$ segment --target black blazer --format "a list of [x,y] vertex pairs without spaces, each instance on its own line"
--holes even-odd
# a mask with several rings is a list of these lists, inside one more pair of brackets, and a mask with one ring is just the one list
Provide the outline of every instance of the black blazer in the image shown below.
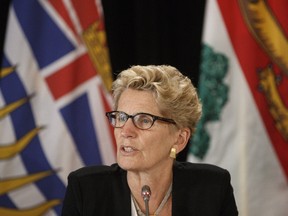
[[[235,201],[228,171],[213,165],[201,164],[196,164],[185,162],[175,162],[173,169],[172,200],[172,216],[236,216],[238,213]],[[68,184],[65,198],[63,203],[62,216],[131,216],[131,203],[130,190],[128,186],[126,176],[127,172],[120,168],[116,163],[111,166],[95,166],[82,168],[70,174],[68,178]]]

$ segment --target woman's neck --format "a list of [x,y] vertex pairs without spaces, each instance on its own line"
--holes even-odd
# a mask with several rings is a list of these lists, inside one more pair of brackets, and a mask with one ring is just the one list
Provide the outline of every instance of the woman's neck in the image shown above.
[[[151,195],[149,203],[150,214],[154,213],[158,208],[163,200],[167,198],[167,202],[163,207],[163,212],[169,205],[171,209],[171,194],[169,191],[169,187],[172,186],[172,177],[173,179],[172,167],[156,172],[138,172],[128,171],[127,174],[128,185],[129,185],[132,195],[138,204],[143,213],[145,210],[145,204],[141,194],[142,188],[144,185],[148,185],[151,190]],[[167,191],[169,194],[167,196]]]

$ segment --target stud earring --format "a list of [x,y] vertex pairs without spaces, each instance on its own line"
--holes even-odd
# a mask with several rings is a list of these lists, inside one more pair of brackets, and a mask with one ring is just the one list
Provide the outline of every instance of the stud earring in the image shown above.
[[172,147],[174,148],[171,148],[170,152],[170,156],[171,158],[176,159],[176,148]]

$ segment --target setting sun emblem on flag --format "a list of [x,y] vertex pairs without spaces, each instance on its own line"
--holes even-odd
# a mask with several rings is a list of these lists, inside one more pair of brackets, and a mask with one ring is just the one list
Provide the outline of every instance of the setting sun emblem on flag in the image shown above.
[[70,172],[83,166],[99,164],[111,164],[115,162],[115,142],[111,133],[111,128],[105,117],[105,112],[111,109],[112,99],[110,93],[112,81],[112,75],[104,25],[98,9],[100,5],[96,1],[90,0],[83,2],[73,0],[69,1],[41,1],[29,0],[24,3],[16,0],[11,0],[0,77],[0,174],[0,215],[10,216],[25,215],[61,215],[61,204],[66,189],[67,177]]

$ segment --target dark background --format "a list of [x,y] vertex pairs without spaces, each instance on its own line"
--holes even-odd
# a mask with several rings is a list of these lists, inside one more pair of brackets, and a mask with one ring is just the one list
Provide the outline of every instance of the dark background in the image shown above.
[[[168,64],[178,68],[181,72],[190,77],[196,88],[198,82],[200,53],[203,19],[205,4],[206,0],[124,0],[120,1],[116,0],[102,0],[102,5],[105,17],[105,25],[113,75],[117,75],[121,70],[126,69],[130,66],[138,64],[142,65],[153,64]],[[2,51],[3,47],[8,10],[10,0],[1,0],[0,7],[0,50]],[[178,160],[186,160],[188,146],[178,157]],[[0,59],[2,59],[2,52],[0,52]]]

